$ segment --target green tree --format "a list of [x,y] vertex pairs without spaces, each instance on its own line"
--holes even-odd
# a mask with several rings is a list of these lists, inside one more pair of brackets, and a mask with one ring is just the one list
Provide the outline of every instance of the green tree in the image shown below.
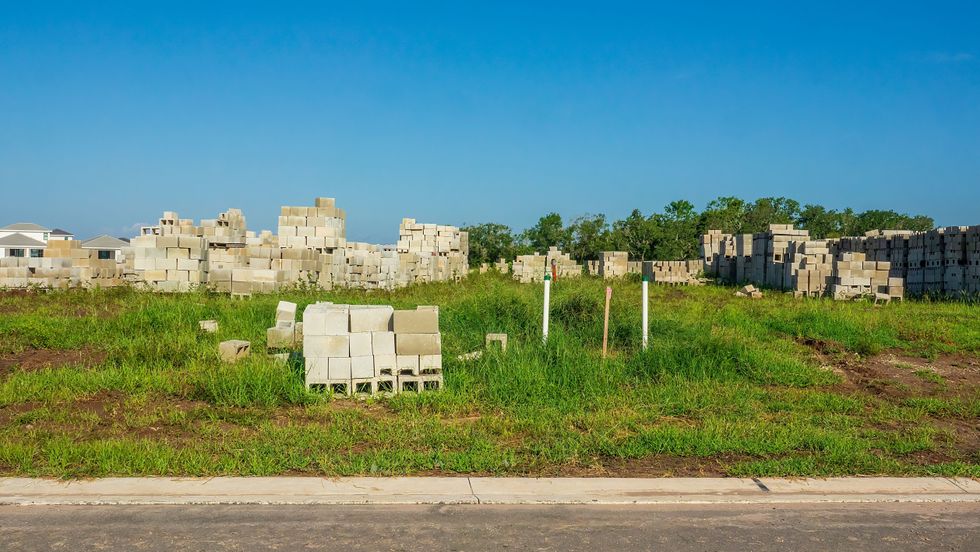
[[657,234],[661,237],[654,245],[654,255],[656,260],[679,260],[696,258],[699,253],[700,243],[700,235],[698,231],[699,216],[692,204],[685,200],[671,202],[666,207],[663,214],[654,216],[655,223],[658,228]]
[[626,219],[613,222],[609,243],[612,249],[617,250],[627,251],[632,259],[647,260],[652,259],[657,241],[659,228],[656,221],[643,215],[638,209],[634,209]]
[[552,212],[540,218],[537,224],[525,230],[521,235],[520,241],[530,249],[536,252],[543,253],[547,251],[549,247],[556,246],[563,250],[568,249],[570,232],[563,226],[562,218],[559,214]]
[[727,233],[735,234],[741,231],[749,205],[744,200],[734,197],[720,197],[709,202],[701,216],[700,230],[704,233],[708,230],[717,229]]
[[515,254],[515,240],[511,228],[505,225],[496,223],[485,223],[476,225],[465,226],[460,229],[469,233],[469,265],[474,266],[484,262],[492,263],[501,258],[512,260]]
[[841,214],[833,210],[829,210],[819,205],[808,204],[803,207],[796,221],[796,226],[808,230],[811,237],[818,239],[823,239],[831,237],[840,237],[843,231],[842,224],[842,219]]
[[781,197],[768,197],[758,199],[750,205],[745,214],[742,225],[738,233],[754,233],[766,231],[770,224],[792,224],[799,218],[800,208],[798,201]]
[[593,215],[586,214],[575,219],[568,229],[570,237],[566,252],[571,255],[574,260],[593,260],[598,259],[601,253],[609,247],[610,231],[605,215],[601,214]]

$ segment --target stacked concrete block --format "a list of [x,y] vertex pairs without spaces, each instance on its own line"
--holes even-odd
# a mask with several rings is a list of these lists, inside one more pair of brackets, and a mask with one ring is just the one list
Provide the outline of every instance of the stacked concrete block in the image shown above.
[[277,306],[274,326],[267,329],[267,349],[271,352],[280,352],[294,349],[297,344],[302,342],[302,323],[296,323],[296,316],[297,304],[286,301],[280,301]]
[[171,230],[162,230],[161,235],[142,235],[131,240],[133,267],[135,281],[143,283],[154,290],[176,292],[187,291],[208,282],[208,244],[205,238],[189,235],[181,235],[173,232],[172,228],[187,228],[180,226],[161,225],[161,229],[166,228]]
[[504,258],[500,258],[494,265],[495,269],[502,274],[506,274],[510,272],[511,268],[509,263]]
[[209,244],[223,246],[245,246],[248,234],[245,216],[240,209],[233,208],[219,214],[217,219],[202,219],[198,234],[208,239]]
[[558,278],[568,278],[581,277],[583,268],[581,264],[576,263],[569,254],[563,253],[555,246],[551,246],[545,255],[546,259],[546,268],[550,275],[554,266],[554,271]]
[[314,206],[282,206],[279,218],[278,233],[279,245],[284,248],[308,248],[320,252],[331,252],[337,249],[343,249],[346,245],[346,214],[343,209],[337,208],[333,198],[316,198]]
[[399,310],[393,312],[392,327],[394,333],[398,392],[411,391],[424,391],[441,389],[443,384],[441,338],[439,330],[439,317],[438,308],[433,306],[421,306],[414,310]]
[[417,223],[415,219],[409,218],[403,218],[399,228],[399,239],[396,245],[398,252],[445,256],[460,255],[464,257],[468,257],[468,234],[453,226]]
[[589,260],[585,262],[586,273],[590,275],[596,276],[600,276],[600,266],[601,262],[598,260]]
[[613,278],[619,278],[625,276],[628,272],[628,253],[620,251],[607,251],[602,253],[598,268],[599,275],[606,279]]
[[835,263],[829,294],[836,299],[847,299],[863,296],[874,296],[881,294],[891,297],[902,297],[904,293],[902,279],[890,279],[890,263],[886,261],[868,261],[865,253],[840,253]]
[[303,329],[303,344],[306,367],[306,382],[308,386],[323,385],[343,394],[396,392],[414,390],[420,391],[442,388],[441,338],[438,325],[438,310],[434,307],[422,307],[409,311],[395,311],[389,306],[358,306],[318,303],[308,306],[304,312]]
[[677,285],[700,285],[699,275],[705,271],[707,267],[706,263],[701,259],[689,261],[642,261],[642,273],[650,282],[662,284]]
[[966,292],[975,294],[980,293],[980,225],[968,227],[966,234]]
[[752,234],[742,234],[734,236],[735,250],[735,269],[734,282],[739,283],[748,281],[753,272],[753,238]]
[[546,272],[547,262],[547,257],[539,254],[538,252],[531,255],[521,255],[517,256],[513,264],[512,273],[512,278],[521,283],[534,283],[543,281]]
[[731,236],[723,233],[721,230],[708,230],[706,234],[702,235],[700,248],[701,254],[701,258],[705,260],[706,272],[710,275],[719,275],[719,270],[720,258],[722,255],[722,243]]

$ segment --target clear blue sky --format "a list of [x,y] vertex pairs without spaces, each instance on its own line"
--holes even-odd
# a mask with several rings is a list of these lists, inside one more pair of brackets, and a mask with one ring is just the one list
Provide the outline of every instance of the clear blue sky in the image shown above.
[[932,215],[939,224],[980,224],[980,10],[976,2],[873,2],[744,3],[486,2],[317,3],[31,2],[1,0],[0,22],[0,224],[24,220],[67,228],[85,237],[98,233],[132,235],[131,225],[155,220],[163,210],[177,210],[183,217],[210,218],[229,207],[243,207],[252,229],[274,228],[280,204],[310,204],[315,196],[335,196],[348,213],[349,239],[393,242],[402,216],[453,224],[496,221],[521,229],[552,209],[567,217],[600,212],[619,218],[636,207],[648,213],[675,199],[689,199],[699,207],[714,197],[783,195],[832,207],[889,208]]

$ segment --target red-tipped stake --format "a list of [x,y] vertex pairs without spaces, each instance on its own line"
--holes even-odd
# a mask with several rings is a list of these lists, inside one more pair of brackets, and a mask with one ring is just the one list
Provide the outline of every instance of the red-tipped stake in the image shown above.
[[607,286],[606,291],[605,311],[604,318],[603,345],[602,358],[606,358],[607,354],[608,337],[609,321],[610,305],[612,293],[612,288]]

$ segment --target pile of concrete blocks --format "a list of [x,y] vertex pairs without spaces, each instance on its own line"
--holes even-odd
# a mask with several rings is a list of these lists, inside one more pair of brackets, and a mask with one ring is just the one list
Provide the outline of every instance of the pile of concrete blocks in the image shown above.
[[830,240],[809,240],[797,242],[791,242],[789,258],[784,264],[787,273],[784,281],[789,283],[788,287],[798,296],[819,297],[828,293],[833,282],[834,269],[836,261],[836,243]]
[[512,278],[520,283],[531,283],[542,282],[546,273],[546,257],[537,253],[530,255],[521,255],[517,256],[513,264],[512,273]]
[[267,349],[270,353],[277,354],[287,353],[303,342],[303,322],[296,322],[297,304],[286,301],[280,301],[277,306],[275,317],[275,325],[267,329]]
[[594,276],[600,276],[600,264],[601,264],[599,260],[586,260],[585,263],[586,274]]
[[725,234],[720,230],[709,229],[706,234],[702,235],[700,247],[701,257],[704,260],[708,274],[715,275],[719,275],[720,267],[720,261],[723,256],[723,243],[731,237],[729,234]]
[[642,274],[649,281],[654,283],[674,285],[700,285],[699,275],[704,272],[706,265],[701,259],[686,261],[642,261]]
[[127,256],[132,256],[132,265],[133,273],[127,275],[136,281],[158,291],[179,292],[189,291],[199,285],[208,283],[208,241],[204,238],[191,235],[179,235],[168,230],[159,235],[142,235],[131,240],[131,247],[127,252]]
[[457,254],[466,257],[469,251],[468,246],[468,234],[453,226],[424,223],[419,223],[413,218],[403,218],[399,228],[399,238],[396,246],[398,251],[404,253],[432,254],[446,256]]
[[865,253],[840,253],[835,263],[829,293],[834,299],[847,299],[864,296],[874,297],[878,294],[886,295],[890,297],[899,298],[904,296],[904,284],[901,278],[889,278],[890,263],[886,261],[867,261]]
[[511,270],[510,264],[505,259],[501,257],[494,265],[497,271],[503,274],[508,274]]
[[343,209],[336,207],[334,198],[319,197],[315,199],[315,205],[311,207],[305,206],[283,206],[279,217],[278,234],[280,246],[284,248],[308,248],[316,251],[329,252],[346,247],[346,214]]
[[552,245],[544,256],[538,253],[517,256],[513,264],[512,275],[513,279],[521,283],[535,283],[544,281],[545,275],[557,276],[558,279],[580,277],[582,273],[582,265],[578,264],[567,254],[563,253],[556,247]]
[[7,257],[0,259],[0,287],[12,288],[35,287],[49,289],[65,289],[71,287],[112,287],[125,284],[124,276],[125,264],[115,259],[99,259],[97,250],[84,249],[78,240],[50,240],[45,249],[42,257]]
[[759,290],[753,285],[749,284],[749,285],[744,286],[735,292],[735,296],[740,297],[744,297],[749,298],[758,299],[763,297],[763,293]]
[[246,219],[241,210],[236,208],[232,208],[219,214],[217,219],[201,219],[199,235],[208,239],[209,244],[227,246],[244,246],[247,242],[248,233]]
[[628,253],[621,251],[604,251],[599,262],[598,271],[599,275],[606,279],[623,277],[629,272],[628,259]]
[[308,387],[323,386],[337,393],[349,395],[360,394],[395,393],[406,391],[422,391],[440,389],[443,382],[441,348],[437,307],[419,307],[415,310],[394,310],[391,306],[368,305],[364,306],[317,303],[308,306],[303,313],[303,348],[306,370],[306,383]]

